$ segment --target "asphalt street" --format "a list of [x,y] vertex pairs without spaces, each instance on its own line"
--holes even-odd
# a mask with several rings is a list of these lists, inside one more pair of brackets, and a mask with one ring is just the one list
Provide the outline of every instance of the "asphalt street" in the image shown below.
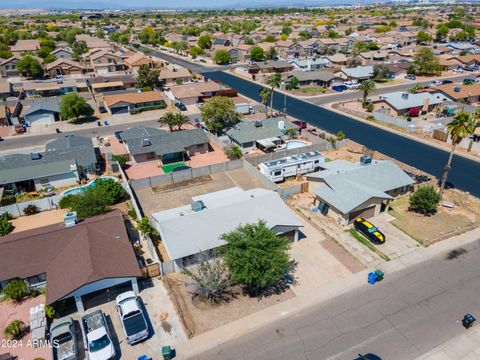
[[339,297],[317,305],[303,312],[279,319],[272,324],[220,346],[209,352],[193,357],[198,360],[245,360],[249,359],[304,360],[353,360],[360,354],[372,353],[384,360],[406,360],[413,359],[466,331],[457,321],[469,312],[480,319],[480,249],[478,240],[464,248],[468,252],[452,259],[445,254],[391,275],[386,274],[385,280],[373,286],[366,283],[364,286]]
[[[314,104],[276,92],[274,96],[274,108],[280,111],[286,105],[288,114],[334,134],[342,130],[347,137],[369,148],[380,152],[433,175],[440,177],[448,157],[448,152],[385,130],[380,128],[331,111]],[[476,196],[480,196],[480,163],[455,154],[452,164],[452,169],[449,179],[455,186],[471,193]],[[260,100],[259,91],[263,88],[259,85],[222,71],[218,71],[203,74],[213,80],[219,81],[236,89],[240,94],[258,101]]]

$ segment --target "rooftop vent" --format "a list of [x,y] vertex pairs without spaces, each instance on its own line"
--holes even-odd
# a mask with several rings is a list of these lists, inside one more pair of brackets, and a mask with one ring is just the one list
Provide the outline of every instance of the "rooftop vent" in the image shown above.
[[148,138],[144,138],[143,140],[142,138],[142,145],[143,147],[150,146],[151,144],[150,140]]
[[408,99],[409,95],[408,93],[402,93],[401,97],[403,98],[401,99]]
[[31,156],[31,160],[37,160],[41,159],[41,156],[39,152],[33,152],[29,155]]
[[191,207],[191,209],[195,212],[199,212],[203,210],[206,207],[203,201],[201,200],[197,201],[192,202]]
[[455,92],[460,92],[461,90],[461,88],[457,86],[458,87],[454,87],[453,90]]
[[262,127],[262,121],[260,120],[255,120],[254,122],[254,126],[257,127],[255,128]]
[[363,165],[367,165],[372,163],[372,157],[367,155],[362,155],[360,159],[360,164]]
[[76,225],[77,221],[77,212],[73,211],[65,214],[64,215],[64,223],[66,228],[72,227]]

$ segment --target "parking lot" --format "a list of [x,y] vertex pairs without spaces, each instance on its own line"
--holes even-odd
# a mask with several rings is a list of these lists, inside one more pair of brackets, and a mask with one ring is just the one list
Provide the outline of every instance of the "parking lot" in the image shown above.
[[82,316],[93,312],[99,309],[105,313],[117,356],[116,359],[123,359],[132,360],[137,358],[142,355],[146,355],[154,359],[158,359],[162,346],[169,345],[174,348],[177,343],[185,340],[186,336],[166,291],[161,281],[157,279],[153,279],[141,285],[145,286],[139,295],[143,304],[143,308],[149,327],[150,335],[148,339],[140,343],[133,345],[129,345],[126,341],[125,336],[115,304],[115,300],[88,309],[84,312],[79,312],[72,315],[74,319],[79,321],[76,325],[78,345],[80,355],[79,359],[86,359],[82,337],[80,330],[80,320]]

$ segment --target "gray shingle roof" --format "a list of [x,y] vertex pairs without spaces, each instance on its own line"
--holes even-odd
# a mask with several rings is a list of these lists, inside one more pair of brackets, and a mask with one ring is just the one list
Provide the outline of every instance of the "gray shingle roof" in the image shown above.
[[286,206],[277,193],[263,189],[253,189],[246,192],[238,187],[199,196],[193,200],[204,200],[206,208],[198,212],[192,212],[190,205],[161,212],[152,215],[156,226],[160,233],[163,242],[171,259],[178,259],[222,246],[226,243],[218,238],[224,233],[232,231],[241,224],[254,223],[264,219],[268,227],[285,226],[299,227],[303,226],[295,214]]
[[[208,143],[208,135],[201,129],[197,129],[171,132],[166,132],[162,131],[158,132],[149,130],[143,131],[138,129],[126,135],[131,137],[124,140],[127,143],[128,149],[131,155],[136,155],[154,152],[155,154],[160,156],[171,153],[177,153],[185,151],[186,147]],[[144,145],[144,139],[148,139],[150,145]],[[133,132],[141,136],[133,137]]]
[[321,179],[324,183],[319,186],[315,191],[316,195],[343,213],[347,213],[353,210],[366,201],[375,197],[387,199],[393,198],[386,192],[412,184],[414,181],[401,169],[391,161],[380,161],[367,165],[346,166],[346,164],[341,163],[336,166],[337,161],[324,164],[330,168],[308,175],[308,178],[315,179]]
[[135,127],[128,128],[125,130],[120,132],[119,134],[120,138],[124,141],[131,139],[146,137],[157,135],[164,133],[165,133],[165,131],[157,128],[147,127],[137,126]]
[[322,81],[327,82],[332,80],[337,77],[332,72],[328,71],[294,71],[291,75],[295,77],[300,81]]
[[[300,128],[296,125],[287,121],[277,118],[270,118],[261,121],[262,126],[256,127],[254,121],[243,121],[237,124],[236,127],[228,130],[227,135],[235,141],[241,144],[274,137],[280,137],[286,134],[286,131],[291,128],[296,129]],[[284,121],[285,126],[285,130],[279,129],[279,121]]]
[[436,105],[448,100],[448,98],[442,94],[436,93],[434,94],[425,92],[413,94],[406,92],[399,91],[386,94],[381,96],[381,99],[383,99],[390,105],[394,108],[400,110],[408,109],[416,107],[423,107],[425,99],[429,99],[428,100],[429,105]]
[[23,113],[24,116],[27,115],[34,113],[40,110],[44,110],[56,113],[60,112],[57,98],[53,99],[40,99],[32,103],[30,108]]
[[358,66],[354,68],[342,68],[341,72],[343,72],[348,76],[352,78],[356,78],[360,79],[363,78],[367,78],[373,76],[373,66],[369,65],[365,66]]

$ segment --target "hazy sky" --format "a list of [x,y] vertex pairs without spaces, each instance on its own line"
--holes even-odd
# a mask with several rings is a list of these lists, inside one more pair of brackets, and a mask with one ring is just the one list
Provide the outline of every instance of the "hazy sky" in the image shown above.
[[72,0],[0,0],[0,8],[4,9],[21,8],[40,8],[44,9],[59,8],[132,8],[145,7],[168,8],[189,8],[193,7],[197,8],[202,7],[210,8],[215,7],[235,7],[276,6],[274,7],[282,6],[295,5],[299,6],[325,4],[336,4],[350,2],[343,0],[179,0],[175,1],[169,0]]

